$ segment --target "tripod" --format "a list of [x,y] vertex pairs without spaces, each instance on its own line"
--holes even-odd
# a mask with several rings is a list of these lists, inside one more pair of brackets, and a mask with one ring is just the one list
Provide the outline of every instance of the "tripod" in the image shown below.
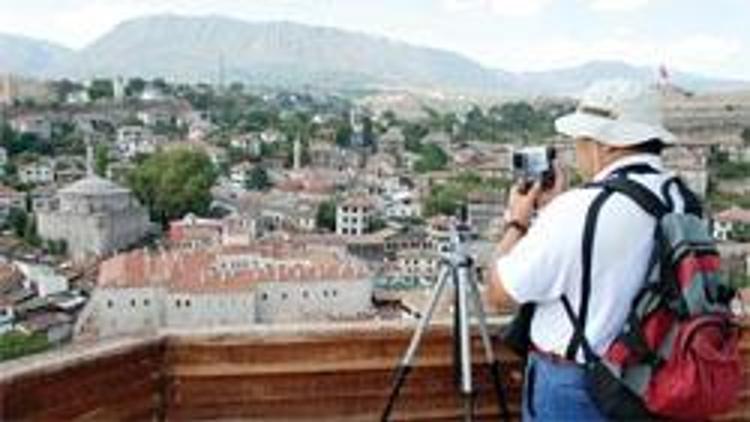
[[399,392],[412,368],[412,363],[424,334],[431,321],[440,298],[450,279],[454,288],[453,334],[454,346],[454,369],[456,376],[456,382],[463,398],[465,421],[473,421],[475,392],[472,377],[470,318],[472,314],[468,306],[472,305],[478,319],[482,343],[496,393],[501,416],[506,421],[511,421],[505,392],[500,381],[500,366],[493,350],[487,327],[486,315],[482,303],[479,290],[473,275],[474,263],[466,248],[466,244],[470,235],[470,229],[466,223],[465,212],[462,212],[458,223],[453,225],[451,236],[451,249],[441,261],[440,274],[434,287],[425,313],[423,313],[406,352],[395,371],[391,393],[381,418],[383,422],[388,421]]

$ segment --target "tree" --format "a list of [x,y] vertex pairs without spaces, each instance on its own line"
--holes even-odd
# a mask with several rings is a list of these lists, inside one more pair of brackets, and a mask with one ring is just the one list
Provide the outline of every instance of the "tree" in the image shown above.
[[446,166],[448,162],[448,155],[438,146],[434,144],[423,145],[420,151],[421,157],[415,164],[415,171],[422,173],[443,170]]
[[421,124],[417,123],[406,123],[403,127],[402,132],[405,138],[405,146],[408,151],[418,153],[421,148],[421,140],[429,133],[429,129],[425,126]]
[[344,148],[350,147],[351,145],[352,128],[348,122],[339,125],[336,129],[335,141],[338,146]]
[[330,231],[335,231],[336,227],[336,209],[337,207],[335,201],[331,200],[323,202],[319,204],[316,216],[316,227],[326,229]]
[[107,169],[110,163],[110,148],[105,144],[97,144],[95,148],[94,155],[94,165],[96,174],[100,176],[105,177]]
[[146,81],[141,78],[137,77],[135,78],[131,78],[128,82],[125,91],[126,95],[130,97],[138,97],[142,94],[145,89],[146,85]]
[[95,101],[101,98],[110,99],[114,97],[114,86],[112,80],[108,79],[94,79],[91,83],[89,89],[88,88],[89,95],[92,101]]
[[742,130],[741,135],[743,142],[746,147],[750,147],[750,127],[747,127]]
[[262,166],[256,166],[251,170],[249,171],[246,180],[245,188],[248,190],[260,191],[264,191],[268,189],[272,186],[267,170]]
[[174,219],[180,218],[189,213],[204,215],[208,212],[212,199],[211,190],[217,178],[216,170],[210,159],[205,152],[193,151],[184,149],[158,152],[145,159],[129,174],[128,181],[131,188],[140,201],[149,208],[152,218],[164,225]]
[[11,331],[0,336],[0,361],[8,360],[43,351],[51,347],[45,335],[37,333],[28,335],[17,331]]
[[22,238],[24,234],[27,225],[28,215],[25,211],[19,208],[14,207],[10,209],[6,222],[7,225],[13,232],[17,237]]

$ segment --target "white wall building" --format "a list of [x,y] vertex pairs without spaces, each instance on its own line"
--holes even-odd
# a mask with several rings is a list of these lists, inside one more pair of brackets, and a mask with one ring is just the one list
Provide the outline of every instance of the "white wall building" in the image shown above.
[[20,166],[18,170],[18,177],[20,182],[24,184],[48,184],[55,181],[54,162],[44,160],[43,161],[39,161]]
[[150,129],[139,126],[126,126],[118,129],[117,134],[116,146],[119,153],[126,158],[131,159],[140,154],[151,154],[156,152],[157,145],[157,141]]
[[337,205],[336,216],[336,233],[340,235],[349,236],[361,236],[367,233],[370,227],[374,212],[374,202],[370,197],[364,196],[356,196],[346,199]]
[[98,287],[80,317],[76,331],[78,336],[110,337],[151,331],[161,328],[197,329],[215,327],[246,327],[258,323],[270,323],[324,321],[359,318],[371,312],[372,281],[370,272],[363,265],[345,261],[337,261],[330,256],[321,262],[298,250],[295,256],[279,255],[279,250],[272,248],[264,252],[253,248],[239,249],[235,247],[218,252],[194,251],[152,253],[140,251],[119,255],[104,262],[100,269]]
[[23,134],[31,134],[42,140],[47,140],[51,138],[52,134],[52,122],[47,116],[41,115],[35,115],[23,115],[10,120],[10,125],[14,131]]

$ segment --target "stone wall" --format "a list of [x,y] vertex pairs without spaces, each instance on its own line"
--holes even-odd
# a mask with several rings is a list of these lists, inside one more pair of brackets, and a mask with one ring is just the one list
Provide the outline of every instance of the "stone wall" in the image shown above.
[[84,258],[89,255],[100,255],[122,249],[140,240],[146,233],[150,226],[149,220],[145,209],[140,208],[136,209],[128,209],[108,214],[96,214],[92,215],[51,211],[38,212],[37,216],[38,232],[43,239],[66,240],[69,254],[76,259]]
[[372,281],[368,279],[353,281],[311,281],[262,283],[257,287],[256,296],[256,321],[260,323],[270,323],[316,321],[322,321],[332,319],[353,319],[373,310],[371,302],[373,287]]

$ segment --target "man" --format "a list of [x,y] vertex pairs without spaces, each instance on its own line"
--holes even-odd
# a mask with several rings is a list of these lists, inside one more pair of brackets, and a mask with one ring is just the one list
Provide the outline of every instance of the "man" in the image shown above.
[[[555,187],[546,192],[537,184],[526,195],[515,189],[511,194],[505,232],[498,246],[499,257],[495,271],[490,277],[489,299],[497,305],[509,302],[538,304],[531,326],[532,349],[526,371],[523,410],[524,420],[605,420],[586,391],[583,369],[583,352],[574,340],[572,324],[565,312],[561,298],[565,296],[576,311],[581,309],[583,266],[583,235],[589,209],[602,188],[591,186],[563,192],[563,175],[558,169]],[[662,198],[661,187],[667,179],[660,156],[662,149],[674,143],[675,137],[661,125],[660,93],[654,88],[633,81],[615,80],[596,83],[586,91],[577,111],[556,121],[556,130],[574,139],[578,171],[588,182],[598,182],[610,177],[628,177],[650,189]],[[600,209],[592,248],[591,289],[585,317],[585,335],[597,354],[603,354],[622,328],[632,300],[643,281],[649,257],[654,246],[652,233],[657,222],[628,197],[617,194],[609,197]],[[683,207],[679,194],[675,197],[676,207]]]

